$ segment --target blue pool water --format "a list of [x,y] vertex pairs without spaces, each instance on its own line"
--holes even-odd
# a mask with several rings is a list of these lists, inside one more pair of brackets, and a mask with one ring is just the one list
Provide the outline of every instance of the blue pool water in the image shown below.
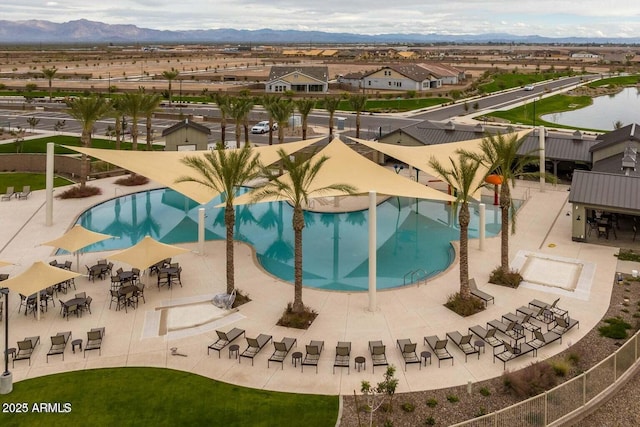
[[[421,269],[429,277],[445,269],[453,262],[454,256],[450,241],[459,239],[457,216],[447,203],[403,198],[391,198],[378,206],[377,245],[377,285],[379,289],[402,286],[407,273]],[[147,235],[165,243],[174,244],[197,241],[197,218],[199,205],[171,189],[160,189],[119,197],[91,208],[82,214],[77,222],[91,230],[120,237],[100,242],[87,248],[88,252],[129,248]],[[303,232],[303,282],[305,286],[331,290],[363,291],[368,289],[368,210],[338,214],[305,212],[306,225]],[[253,245],[263,269],[291,283],[294,277],[294,247],[291,223],[293,210],[288,204],[279,201],[236,207],[235,238]],[[205,205],[206,219],[205,239],[225,239],[224,210],[213,207],[221,202],[219,198]],[[498,208],[487,202],[486,223],[486,237],[496,235],[500,228],[500,213]],[[478,211],[471,206],[470,239],[478,236]]]

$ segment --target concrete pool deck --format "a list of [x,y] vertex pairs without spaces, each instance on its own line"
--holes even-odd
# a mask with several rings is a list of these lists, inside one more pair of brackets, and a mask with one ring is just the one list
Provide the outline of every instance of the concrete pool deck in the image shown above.
[[[168,307],[196,304],[225,289],[225,260],[224,241],[206,242],[204,256],[196,253],[197,243],[179,245],[193,250],[174,258],[183,268],[182,281],[185,287],[156,288],[156,276],[143,275],[146,302],[127,312],[109,309],[109,280],[88,281],[86,277],[76,279],[77,290],[56,298],[65,300],[82,291],[93,297],[92,312],[79,318],[61,318],[58,300],[38,321],[31,315],[18,314],[19,298],[13,291],[10,296],[10,348],[27,336],[39,335],[41,340],[29,365],[27,361],[17,361],[12,373],[15,381],[59,372],[103,367],[150,366],[184,370],[226,382],[254,388],[303,393],[350,394],[359,389],[362,380],[381,381],[383,369],[379,368],[373,373],[367,344],[369,340],[383,340],[389,364],[397,366],[398,392],[433,389],[479,381],[503,374],[502,363],[493,363],[491,349],[465,363],[463,355],[451,342],[448,347],[456,362],[444,361],[439,369],[437,360],[420,370],[410,364],[406,372],[396,339],[409,338],[418,344],[417,351],[429,350],[422,338],[433,334],[443,337],[450,331],[466,332],[468,327],[498,318],[535,298],[550,302],[560,296],[559,306],[570,310],[571,317],[580,320],[580,328],[571,330],[561,344],[553,344],[539,350],[537,360],[549,357],[576,342],[598,323],[608,307],[615,272],[638,269],[637,264],[616,262],[617,248],[572,242],[567,186],[549,186],[541,193],[537,183],[518,182],[513,197],[526,194],[528,199],[519,211],[517,233],[510,238],[510,259],[521,251],[589,263],[595,266],[587,296],[575,299],[565,288],[522,286],[516,290],[487,284],[489,272],[499,264],[500,237],[486,239],[484,251],[478,250],[478,240],[469,240],[470,274],[481,289],[495,296],[495,303],[477,315],[462,319],[442,306],[449,295],[457,291],[459,272],[457,263],[425,285],[378,291],[378,310],[369,312],[367,293],[332,292],[305,288],[303,294],[304,303],[320,314],[308,330],[289,329],[275,325],[283,310],[293,298],[293,286],[265,273],[256,262],[252,248],[242,243],[236,243],[236,286],[249,295],[252,301],[230,314],[218,319],[212,314],[169,320],[176,328],[161,335],[162,320],[159,313]],[[85,208],[128,192],[156,188],[153,184],[142,187],[128,188],[113,185],[114,177],[90,183],[103,189],[103,195],[81,200],[54,200],[54,226],[45,227],[45,191],[34,191],[28,200],[1,201],[0,259],[17,264],[0,269],[14,277],[37,260],[68,259],[76,263],[75,255],[54,257],[52,249],[38,244],[62,236]],[[247,337],[255,337],[262,333],[272,335],[275,341],[289,336],[297,339],[297,346],[290,351],[303,351],[310,340],[324,340],[318,372],[293,367],[289,354],[282,369],[277,363],[267,369],[267,360],[274,349],[270,343],[255,357],[254,364],[229,358],[228,349],[207,355],[207,346],[216,340],[215,329],[229,330],[233,327],[245,328]],[[86,342],[87,330],[101,326],[107,327],[100,357],[96,352],[72,354],[69,344],[64,361],[55,356],[45,363],[51,335],[71,329],[74,339],[81,338]],[[339,369],[332,373],[336,341],[352,341],[351,370]],[[80,255],[81,272],[101,258],[108,256],[111,252],[95,252]],[[537,359],[526,356],[507,363],[507,369],[517,369]],[[368,364],[363,372],[353,368],[353,358],[364,355]],[[172,347],[188,357],[171,356]],[[236,341],[244,351],[247,342],[242,338]],[[129,269],[128,264],[116,263],[115,268]],[[544,263],[536,263],[533,268],[545,269]],[[330,210],[330,203],[320,204]],[[184,327],[190,323],[198,327]]]

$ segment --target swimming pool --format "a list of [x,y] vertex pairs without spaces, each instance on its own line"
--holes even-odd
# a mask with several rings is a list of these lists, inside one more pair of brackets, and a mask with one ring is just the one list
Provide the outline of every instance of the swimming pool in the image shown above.
[[[393,197],[378,206],[377,246],[377,287],[381,289],[403,286],[405,275],[418,269],[431,276],[445,269],[453,262],[454,254],[450,241],[459,239],[456,214],[448,203],[442,202]],[[88,246],[87,251],[100,251],[127,248],[148,235],[165,243],[174,244],[197,241],[197,219],[199,204],[170,189],[158,189],[120,197],[93,207],[83,213],[77,222],[89,229],[119,237]],[[330,290],[353,291],[367,291],[368,284],[368,210],[345,213],[321,213],[305,212],[306,225],[303,231],[303,282],[305,286]],[[250,243],[255,249],[259,262],[266,271],[289,282],[294,282],[294,248],[291,224],[293,209],[281,201],[236,207],[235,239]],[[206,221],[205,240],[225,239],[224,209],[213,207],[221,201],[217,198],[205,206]],[[486,237],[496,235],[500,228],[500,213],[498,207],[487,204],[486,221]],[[478,236],[478,211],[472,205],[469,238]]]

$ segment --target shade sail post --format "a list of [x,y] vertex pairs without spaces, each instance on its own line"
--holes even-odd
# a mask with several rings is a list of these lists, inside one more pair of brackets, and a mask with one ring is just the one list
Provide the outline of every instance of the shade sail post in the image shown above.
[[200,255],[204,255],[205,230],[205,208],[202,207],[198,209],[198,250]]
[[369,230],[368,228],[369,235],[369,305],[368,307],[369,311],[376,311],[377,304],[376,299],[376,291],[377,267],[376,246],[377,248],[376,236],[377,230],[376,195],[376,191],[369,191]]
[[51,143],[47,143],[46,154],[46,214],[45,225],[50,227],[53,223],[53,190],[54,182],[53,178],[54,170],[54,143],[49,142]]
[[484,250],[485,237],[486,215],[486,206],[484,203],[480,203],[479,206],[479,250],[482,251]]
[[540,169],[540,192],[544,192],[545,182],[545,131],[544,126],[539,126],[539,153],[540,159],[539,157]]

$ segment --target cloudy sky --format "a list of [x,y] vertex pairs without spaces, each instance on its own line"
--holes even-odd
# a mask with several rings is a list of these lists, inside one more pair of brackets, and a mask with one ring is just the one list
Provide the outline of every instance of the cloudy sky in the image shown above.
[[82,18],[112,24],[132,24],[139,27],[166,30],[184,30],[229,28],[254,30],[264,28],[358,33],[363,34],[405,33],[477,34],[498,32],[519,35],[538,35],[552,37],[580,36],[587,37],[623,37],[640,36],[640,0],[395,0],[143,0],[114,0],[98,2],[83,0],[2,0],[0,7],[0,19],[15,21],[33,19],[47,20],[59,23]]

